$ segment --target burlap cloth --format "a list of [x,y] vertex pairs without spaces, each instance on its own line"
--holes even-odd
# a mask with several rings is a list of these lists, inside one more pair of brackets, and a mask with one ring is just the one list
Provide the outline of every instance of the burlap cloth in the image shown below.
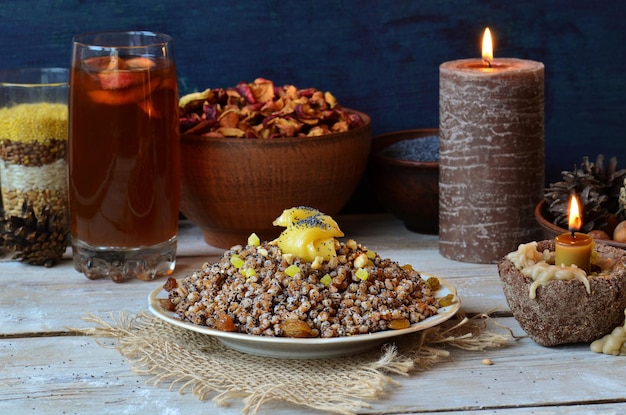
[[[219,406],[226,406],[230,400],[241,399],[244,405],[243,414],[256,414],[264,404],[271,402],[287,402],[330,413],[351,414],[360,409],[369,407],[368,402],[384,397],[388,387],[398,383],[392,376],[397,375],[406,376],[429,368],[450,354],[446,348],[453,347],[468,350],[483,350],[504,345],[513,336],[510,330],[499,325],[484,314],[468,319],[461,313],[441,325],[416,333],[395,338],[381,348],[348,357],[313,360],[294,360],[260,357],[232,350],[215,338],[180,328],[165,322],[145,312],[132,317],[122,312],[117,316],[111,315],[111,323],[91,314],[83,320],[96,324],[94,328],[73,329],[83,334],[116,339],[114,347],[131,363],[134,372],[151,377],[146,381],[150,384],[169,383],[171,389],[178,388],[180,394],[190,389],[201,401],[210,398]],[[509,332],[501,335],[493,331],[494,325]],[[331,384],[332,393],[319,393],[328,389]]]

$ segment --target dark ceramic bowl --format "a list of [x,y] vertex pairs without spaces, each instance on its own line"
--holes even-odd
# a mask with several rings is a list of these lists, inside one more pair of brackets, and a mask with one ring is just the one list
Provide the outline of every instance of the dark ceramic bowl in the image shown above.
[[272,240],[284,229],[273,226],[272,222],[286,209],[303,205],[317,209],[328,215],[334,215],[346,204],[365,173],[371,144],[371,122],[368,115],[353,110],[347,111],[359,114],[365,122],[364,126],[343,132],[308,138],[285,138],[269,140],[229,138],[213,138],[185,133],[181,137],[181,190],[180,211],[192,222],[200,227],[206,242],[214,247],[229,248],[238,244],[245,244],[249,235],[254,231],[262,240]]
[[386,148],[399,141],[437,136],[439,129],[415,129],[388,133],[374,137],[372,141],[372,149],[368,169],[369,180],[379,203],[390,213],[402,221],[409,230],[420,233],[438,234],[439,190],[438,184],[439,176],[439,161],[414,161],[384,154]]
[[[551,222],[548,218],[549,216],[545,200],[541,200],[535,208],[534,215],[537,222],[540,226],[546,239],[552,239],[561,234],[568,232],[568,230],[560,227]],[[611,240],[597,239],[600,241],[608,245],[624,249],[626,249],[626,243],[622,243]]]

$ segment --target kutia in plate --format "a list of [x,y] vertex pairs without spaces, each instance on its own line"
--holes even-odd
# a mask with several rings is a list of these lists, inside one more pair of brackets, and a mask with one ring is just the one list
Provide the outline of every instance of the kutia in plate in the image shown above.
[[286,228],[274,241],[264,242],[252,234],[245,245],[238,245],[225,252],[218,262],[211,264],[207,263],[199,270],[180,280],[169,278],[164,287],[169,298],[160,300],[162,308],[173,312],[175,318],[198,325],[225,331],[265,336],[307,338],[331,338],[407,328],[437,314],[439,309],[458,300],[453,293],[443,298],[436,298],[435,294],[439,287],[439,281],[436,277],[425,279],[409,265],[400,266],[397,262],[382,258],[375,252],[350,239],[343,243],[335,238],[345,236],[333,218],[309,207],[297,207],[286,210],[274,221],[274,225]]

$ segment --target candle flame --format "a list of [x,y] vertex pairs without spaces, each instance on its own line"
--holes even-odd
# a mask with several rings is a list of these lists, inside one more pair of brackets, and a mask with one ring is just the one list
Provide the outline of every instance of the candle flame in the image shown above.
[[580,211],[579,202],[576,195],[572,195],[570,199],[569,208],[568,221],[568,225],[569,231],[574,232],[579,231],[582,227],[582,217]]
[[491,33],[489,28],[487,27],[484,32],[482,44],[482,58],[490,67],[493,60],[493,45]]

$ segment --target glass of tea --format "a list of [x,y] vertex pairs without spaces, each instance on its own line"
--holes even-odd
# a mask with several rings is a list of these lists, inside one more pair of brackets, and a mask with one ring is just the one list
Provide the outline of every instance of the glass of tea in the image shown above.
[[72,249],[75,268],[91,279],[110,278],[118,283],[132,278],[151,280],[158,276],[171,274],[175,267],[179,210],[180,176],[177,78],[171,37],[165,34],[141,31],[88,33],[74,36],[70,76],[68,162],[68,192]]

